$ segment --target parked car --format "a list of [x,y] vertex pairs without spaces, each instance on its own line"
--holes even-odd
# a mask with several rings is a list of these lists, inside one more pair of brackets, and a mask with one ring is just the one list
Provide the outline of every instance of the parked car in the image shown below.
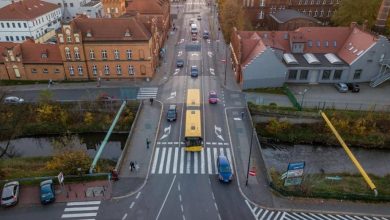
[[204,30],[203,33],[203,39],[209,39],[209,32],[206,30]]
[[191,66],[191,77],[198,77],[199,72],[198,71],[198,67],[196,66]]
[[167,121],[176,121],[177,117],[177,106],[175,105],[170,105],[168,110],[167,113]]
[[11,181],[13,182],[6,183],[3,188],[2,192],[1,201],[1,206],[5,206],[4,207],[15,205],[18,201],[19,195],[19,188],[20,186],[18,181]]
[[348,88],[346,84],[344,83],[338,83],[336,84],[335,85],[336,89],[341,93],[346,93],[348,90]]
[[197,39],[197,34],[192,34],[192,38],[191,36],[192,41],[196,41]]
[[348,89],[352,91],[354,93],[356,93],[360,91],[360,88],[358,84],[352,83],[347,83],[347,85]]
[[4,99],[4,103],[15,104],[23,103],[24,101],[24,99],[19,97],[13,96],[9,96]]
[[40,200],[42,204],[47,204],[55,201],[55,192],[53,182],[52,180],[45,180],[40,183]]
[[218,177],[221,182],[227,182],[227,183],[231,181],[233,176],[232,169],[229,161],[226,156],[222,155],[219,155],[217,159]]
[[218,100],[218,97],[216,91],[213,90],[209,92],[209,95],[208,100],[210,104],[217,104]]
[[184,66],[184,60],[182,59],[178,59],[176,62],[176,66],[180,68]]
[[198,14],[197,19],[197,20],[201,20],[202,19],[200,14],[199,16]]

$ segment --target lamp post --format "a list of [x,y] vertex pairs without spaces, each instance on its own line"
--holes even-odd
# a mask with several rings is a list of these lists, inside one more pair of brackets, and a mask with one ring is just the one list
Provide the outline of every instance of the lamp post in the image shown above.
[[301,103],[301,107],[303,107],[303,103],[305,94],[307,93],[308,89],[305,88],[302,92],[299,92],[300,95],[302,95]]
[[250,161],[252,149],[253,138],[255,129],[252,123],[251,135],[250,148],[250,150],[248,160],[247,172],[246,177],[246,181],[245,186],[249,185],[248,184],[249,173],[250,165]]

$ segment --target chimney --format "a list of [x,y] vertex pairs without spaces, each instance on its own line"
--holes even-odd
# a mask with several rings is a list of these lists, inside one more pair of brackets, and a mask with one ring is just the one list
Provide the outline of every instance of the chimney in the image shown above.
[[350,29],[352,29],[356,27],[357,26],[357,22],[351,22],[350,27]]

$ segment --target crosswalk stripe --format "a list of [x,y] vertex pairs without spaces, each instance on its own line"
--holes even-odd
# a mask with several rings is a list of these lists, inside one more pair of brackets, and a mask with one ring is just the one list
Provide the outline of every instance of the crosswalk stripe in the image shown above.
[[157,148],[155,152],[154,158],[153,162],[152,169],[151,173],[153,174],[155,173],[157,164],[158,156],[160,148]]
[[195,153],[193,154],[194,158],[194,174],[197,174],[198,172],[198,153]]
[[305,213],[299,213],[307,219],[314,220],[316,220]]
[[[268,216],[267,220],[271,220],[272,217],[274,213],[272,210]],[[274,219],[276,219],[275,217]]]
[[277,211],[275,216],[274,219],[278,219],[278,218],[281,213],[280,211]]
[[286,212],[283,212],[281,217],[280,220],[284,220],[284,218],[286,214]]
[[214,158],[215,173],[217,174],[218,173],[217,164],[217,155],[218,157],[217,152],[217,148],[213,148]]
[[82,211],[95,211],[99,209],[99,207],[97,206],[92,206],[88,207],[89,206],[85,207],[81,207],[67,208],[64,209],[65,212]]
[[354,216],[354,218],[357,218],[359,220],[364,220],[364,219],[358,216]]
[[168,149],[167,161],[166,166],[165,173],[170,173],[171,156],[172,149],[170,146]]
[[259,209],[259,210],[257,214],[255,214],[255,218],[257,219],[261,213],[262,213],[263,209]]
[[270,210],[264,210],[264,211],[260,219],[260,220],[264,220],[263,219],[269,211]]
[[184,148],[181,148],[180,151],[181,151],[180,156],[180,174],[183,174],[184,164]]
[[335,216],[331,215],[327,215],[328,217],[334,220],[338,220]]
[[162,151],[161,159],[159,167],[158,173],[161,174],[163,170],[163,167],[165,159],[166,148],[163,148]]
[[332,220],[330,218],[322,214],[318,214],[318,215],[327,220]]
[[101,201],[87,201],[83,202],[69,202],[65,205],[69,206],[73,206],[86,205],[100,205]]
[[223,150],[224,149],[220,148],[220,154],[218,155],[225,155]]
[[348,220],[348,219],[340,215],[335,215],[338,217],[343,220]]
[[186,174],[189,174],[190,172],[190,168],[191,156],[191,152],[186,152],[187,161],[186,164]]
[[211,159],[211,152],[210,148],[207,148],[207,156],[208,170],[208,174],[212,174],[212,170]]
[[173,166],[173,174],[176,174],[177,168],[178,153],[178,149],[179,151],[178,147],[175,147],[174,163]]
[[97,216],[97,213],[75,213],[73,214],[64,214],[60,217],[63,218],[73,218],[88,217],[93,217]]
[[234,173],[233,164],[232,157],[231,156],[230,149],[228,148],[226,149],[227,153],[226,151],[227,157],[232,167],[232,173]]
[[200,155],[201,159],[201,174],[205,174],[205,167],[204,154],[204,150],[202,150]]

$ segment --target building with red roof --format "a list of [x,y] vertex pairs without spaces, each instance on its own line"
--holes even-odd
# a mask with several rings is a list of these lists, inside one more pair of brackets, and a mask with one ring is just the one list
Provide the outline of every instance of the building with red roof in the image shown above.
[[310,83],[308,84],[347,82],[370,82],[373,88],[390,78],[390,58],[389,54],[390,44],[387,38],[370,33],[352,23],[350,27],[302,27],[292,31],[238,31],[234,28],[231,39],[232,62],[237,82],[241,84],[243,89],[265,87],[278,87],[286,83]]

